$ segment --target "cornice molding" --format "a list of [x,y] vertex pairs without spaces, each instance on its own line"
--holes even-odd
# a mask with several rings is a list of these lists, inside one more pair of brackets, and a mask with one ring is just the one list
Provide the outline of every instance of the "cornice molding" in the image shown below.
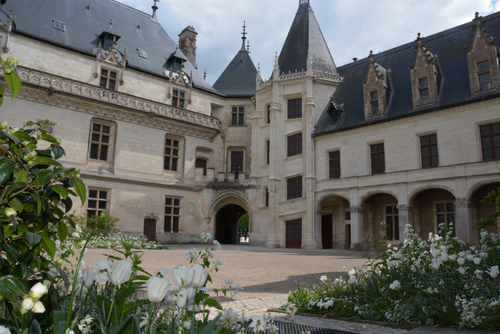
[[[220,120],[214,117],[156,102],[77,81],[22,67],[18,67],[17,72],[25,85],[18,97],[24,99],[55,106],[63,107],[68,109],[117,120],[144,125],[181,135],[194,136],[212,141],[222,129]],[[26,89],[30,87],[37,88],[43,88],[44,91],[33,89]],[[53,95],[57,92],[62,94]],[[86,101],[81,101],[82,97]]]

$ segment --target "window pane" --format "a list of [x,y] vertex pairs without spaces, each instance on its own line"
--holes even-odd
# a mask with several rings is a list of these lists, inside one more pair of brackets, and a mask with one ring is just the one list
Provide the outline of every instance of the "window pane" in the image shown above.
[[106,202],[104,201],[99,201],[99,206],[98,204],[99,209],[101,209],[105,210],[106,208]]
[[428,78],[427,77],[419,79],[419,86],[421,87],[428,86]]
[[454,204],[452,203],[447,203],[446,206],[446,210],[449,212],[453,212],[454,210]]
[[444,212],[445,210],[445,204],[438,204],[436,205],[437,211],[438,212]]
[[101,69],[101,76],[103,76],[107,77],[108,75],[108,71],[104,69]]
[[115,72],[110,71],[110,78],[116,79],[116,77],[117,73]]
[[101,127],[100,124],[95,124],[94,122],[92,130],[98,132],[100,132]]
[[482,71],[490,69],[489,68],[489,64],[488,60],[483,60],[485,61],[478,62],[477,65],[478,71]]
[[107,161],[108,146],[103,146],[105,145],[101,146],[100,156],[99,159],[103,161]]
[[109,134],[110,132],[110,127],[108,126],[104,126],[103,124],[102,131],[104,133]]
[[99,191],[99,198],[102,199],[107,199],[107,191]]
[[172,212],[172,208],[170,207],[165,207],[165,214],[166,214],[170,215]]
[[376,91],[370,93],[370,98],[373,100],[378,99],[378,92]]
[[386,209],[386,214],[392,214],[393,212],[392,213],[393,209],[392,211],[393,207],[391,206],[387,206]]
[[97,190],[89,190],[89,198],[97,198]]
[[493,135],[494,134],[499,134],[500,132],[500,123],[496,123],[491,125]]
[[100,147],[96,144],[91,144],[90,154],[90,158],[93,159],[98,159],[98,147]]
[[88,200],[88,207],[91,208],[96,208],[97,206],[97,201],[93,200]]
[[176,158],[172,158],[172,171],[177,171],[177,160]]
[[165,203],[167,205],[172,205],[172,198],[166,198]]
[[100,138],[99,134],[92,134],[91,138],[93,138],[90,140],[99,142],[99,138]]
[[101,142],[104,143],[109,143],[109,136],[107,136],[103,135],[101,139]]
[[180,199],[174,199],[174,206],[180,206]]
[[296,224],[295,227],[295,232],[294,239],[301,239],[301,226],[302,228],[301,224]]

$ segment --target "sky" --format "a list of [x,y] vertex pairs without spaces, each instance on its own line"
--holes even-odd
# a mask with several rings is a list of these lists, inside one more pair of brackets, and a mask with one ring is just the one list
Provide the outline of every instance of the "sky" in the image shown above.
[[[309,0],[336,65],[340,66],[351,62],[354,57],[361,59],[366,58],[372,49],[375,54],[415,40],[419,31],[425,41],[425,37],[470,21],[474,18],[475,11],[484,16],[500,10],[500,0]],[[280,52],[296,13],[300,0],[160,0],[158,4],[157,19],[173,40],[178,43],[178,34],[189,25],[193,26],[197,32],[197,53],[196,64],[200,74],[207,73],[206,81],[212,85],[241,48],[242,40],[243,22],[246,26],[247,40],[250,45],[250,56],[256,67],[260,66],[262,77],[266,81],[272,73],[276,52]],[[146,13],[152,13],[153,0],[117,0]]]

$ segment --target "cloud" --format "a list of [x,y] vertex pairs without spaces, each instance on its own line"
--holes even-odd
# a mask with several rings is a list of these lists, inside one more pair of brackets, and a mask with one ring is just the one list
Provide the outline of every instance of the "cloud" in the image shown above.
[[[500,2],[485,0],[407,0],[403,1],[385,0],[372,1],[368,0],[309,0],[337,66],[351,62],[353,57],[366,58],[372,49],[375,54],[415,40],[418,31],[425,37],[470,21],[474,18],[474,13],[478,11],[482,15],[487,15],[500,10]],[[256,66],[260,63],[263,77],[267,78],[271,73],[274,62],[275,52],[280,52],[298,7],[298,0],[186,0],[180,1],[162,0],[158,4],[157,18],[170,36],[177,42],[177,36],[187,25],[192,25],[198,33],[197,40],[197,62],[199,73],[207,72],[207,81],[213,84],[241,47],[242,21],[246,22],[247,39],[250,43],[251,57]],[[148,13],[152,13],[152,1],[138,0],[120,0],[125,4]]]

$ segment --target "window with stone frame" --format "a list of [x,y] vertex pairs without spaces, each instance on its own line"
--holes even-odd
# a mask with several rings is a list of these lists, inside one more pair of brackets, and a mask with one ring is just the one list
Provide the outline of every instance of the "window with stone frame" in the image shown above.
[[175,137],[166,136],[164,146],[164,170],[169,171],[175,172],[179,171],[180,163],[181,144],[181,140]]
[[420,136],[421,156],[422,164],[422,168],[427,168],[438,167],[439,165],[438,149],[437,142],[437,135],[435,134]]
[[288,119],[291,119],[302,118],[302,99],[300,98],[295,98],[297,99],[292,99],[288,100],[287,105],[287,113]]
[[430,102],[429,87],[428,76],[421,78],[418,79],[419,83],[419,92],[420,102],[422,105]]
[[109,211],[109,198],[110,190],[108,189],[89,187],[88,191],[87,206],[87,215],[88,217],[100,215],[104,211]]
[[390,240],[399,240],[399,216],[398,209],[397,205],[387,205],[389,206],[385,206],[385,217],[387,237]]
[[302,133],[298,133],[298,134],[288,136],[287,139],[287,155],[288,157],[296,155],[302,154]]
[[296,177],[288,178],[287,181],[287,200],[289,200],[302,197],[302,176],[298,176]]
[[208,161],[205,159],[200,158],[196,158],[195,163],[195,167],[198,168],[203,168],[203,175],[206,176],[207,174],[207,169]]
[[477,73],[479,85],[479,89],[482,90],[486,90],[491,89],[492,85],[491,84],[491,78],[489,62],[488,60],[484,60],[476,62],[477,66]]
[[181,205],[181,198],[169,196],[165,196],[165,203],[164,226],[164,232],[171,233],[178,233],[180,229]]
[[374,174],[381,174],[385,173],[385,162],[384,145],[385,144],[381,143],[380,144],[376,144],[370,145],[371,165],[371,173]]
[[[442,203],[436,203],[436,217],[438,228],[438,233],[444,237],[445,231],[439,226],[443,223],[445,228],[449,229],[451,225],[449,224],[454,224],[453,227],[455,226],[455,206],[453,202],[446,202]],[[453,228],[453,235],[455,235],[455,228]]]
[[117,88],[117,80],[118,73],[115,71],[109,69],[103,68],[101,68],[100,79],[100,87],[106,88],[112,90],[116,90]]
[[231,118],[231,125],[236,126],[243,126],[244,124],[244,107],[232,107]]
[[185,108],[185,92],[179,90],[173,89],[172,92],[172,106],[178,107],[181,108]]
[[235,174],[235,178],[237,179],[239,178],[239,174],[244,173],[244,151],[231,151],[230,154],[230,164],[231,172]]
[[339,150],[337,151],[329,152],[329,178],[332,179],[340,178],[341,174],[340,163],[340,152]]
[[482,157],[483,161],[500,160],[500,122],[491,124],[480,126],[480,131],[482,151]]
[[96,160],[101,161],[110,162],[112,157],[113,151],[113,147],[115,127],[114,123],[98,119],[94,119],[91,124],[90,142],[89,157],[92,160]]
[[488,35],[481,20],[482,18],[476,13],[475,19],[472,21],[475,23],[474,30],[474,36],[471,42],[470,48],[467,48],[467,56],[471,89],[473,94],[480,94],[484,92],[496,89],[500,82],[500,71],[498,53],[497,43],[496,39]]

